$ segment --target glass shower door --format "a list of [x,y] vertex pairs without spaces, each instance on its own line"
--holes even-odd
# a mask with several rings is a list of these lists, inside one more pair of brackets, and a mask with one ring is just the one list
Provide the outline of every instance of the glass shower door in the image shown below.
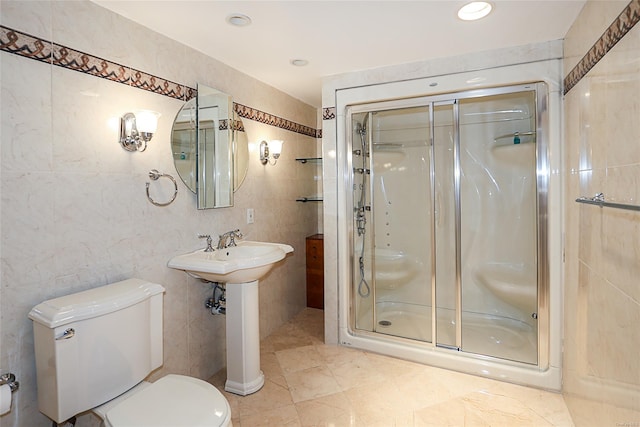
[[415,107],[381,109],[352,115],[352,126],[354,209],[354,288],[358,314],[356,320],[357,328],[388,335],[430,342],[432,338],[431,310],[433,258],[432,247],[432,194],[431,189],[432,161],[429,105]]
[[355,107],[347,112],[350,134],[353,220],[352,297],[355,330],[431,343],[440,348],[533,364],[538,364],[538,250],[538,212],[540,159],[545,159],[538,147],[536,110],[540,108],[534,86],[514,87],[378,103]]
[[459,130],[460,256],[462,328],[462,351],[470,352],[533,364],[537,364],[537,233],[536,138],[536,95],[534,90],[525,90],[459,100]]

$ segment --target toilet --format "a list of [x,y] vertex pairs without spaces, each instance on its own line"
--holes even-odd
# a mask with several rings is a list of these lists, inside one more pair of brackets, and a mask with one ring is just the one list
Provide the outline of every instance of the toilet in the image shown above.
[[231,426],[231,409],[225,397],[212,385],[199,379],[181,375],[167,375],[152,383],[143,380],[153,371],[163,365],[163,336],[162,317],[164,289],[161,285],[138,279],[130,279],[43,302],[31,309],[29,317],[33,322],[39,410],[56,423],[61,423],[89,409],[99,416],[106,427],[162,427],[189,426],[210,427]]

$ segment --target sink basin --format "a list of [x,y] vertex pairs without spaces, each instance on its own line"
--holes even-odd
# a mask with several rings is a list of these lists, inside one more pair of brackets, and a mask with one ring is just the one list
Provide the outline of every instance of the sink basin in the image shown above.
[[173,257],[168,263],[168,267],[183,270],[199,278],[214,282],[235,283],[245,283],[258,280],[271,270],[275,263],[283,259],[287,253],[293,252],[293,248],[285,244],[248,241],[240,241],[236,246],[223,249],[217,249],[213,252],[205,252],[201,250]]

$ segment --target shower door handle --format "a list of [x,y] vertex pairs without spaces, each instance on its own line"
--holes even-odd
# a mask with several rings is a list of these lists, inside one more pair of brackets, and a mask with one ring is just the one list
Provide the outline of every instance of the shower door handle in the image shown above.
[[440,194],[440,192],[436,191],[435,194],[435,204],[434,209],[435,221],[436,227],[440,228],[443,224],[442,223],[442,197]]

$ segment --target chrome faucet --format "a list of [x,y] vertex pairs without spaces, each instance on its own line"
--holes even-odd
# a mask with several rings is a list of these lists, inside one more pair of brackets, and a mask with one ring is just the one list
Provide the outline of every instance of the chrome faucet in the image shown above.
[[212,246],[212,240],[211,236],[207,234],[208,235],[203,234],[199,234],[198,237],[199,238],[206,238],[207,240],[207,246],[205,250],[204,248],[204,252],[213,252],[214,250],[214,248]]
[[[232,246],[236,246],[235,238],[241,239],[243,236],[238,228],[235,230],[229,231],[219,236],[219,240],[218,242],[217,249],[223,249]],[[229,241],[227,244],[227,240]]]

